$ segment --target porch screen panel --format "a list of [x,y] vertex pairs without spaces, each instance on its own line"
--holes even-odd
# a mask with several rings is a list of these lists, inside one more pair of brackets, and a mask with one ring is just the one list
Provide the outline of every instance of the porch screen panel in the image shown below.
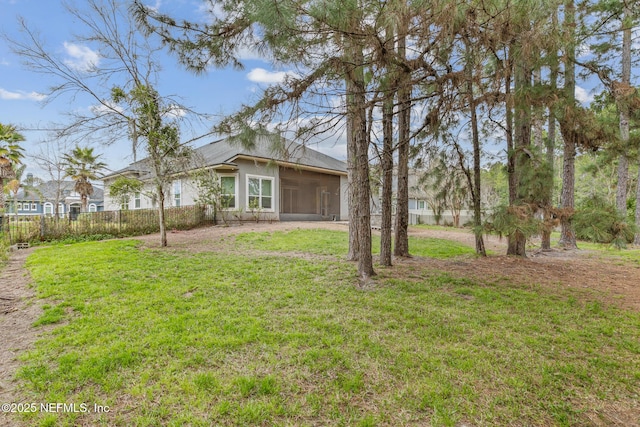
[[340,214],[340,180],[339,176],[306,171],[300,171],[288,168],[280,168],[280,195],[281,213],[288,214],[297,214],[316,215],[328,219],[332,218],[334,215],[339,218]]

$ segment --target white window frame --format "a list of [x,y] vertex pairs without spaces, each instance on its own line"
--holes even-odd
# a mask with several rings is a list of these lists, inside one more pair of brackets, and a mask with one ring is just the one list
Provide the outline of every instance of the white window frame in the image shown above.
[[220,196],[223,197],[222,190],[222,177],[227,178],[231,177],[234,178],[234,200],[235,202],[233,206],[229,206],[222,209],[229,210],[234,210],[238,208],[239,194],[239,179],[238,174],[218,174],[219,183],[220,187]]
[[[250,198],[249,189],[249,183],[250,179],[260,179],[260,194],[258,197],[260,204],[259,208],[264,212],[275,212],[275,178],[271,176],[246,175],[246,207],[245,205],[246,212],[251,212],[249,198]],[[262,207],[262,197],[263,199],[262,190],[262,180],[267,180],[271,181],[271,206],[273,207],[267,209]]]
[[418,209],[421,210],[426,210],[426,201],[422,200],[418,200]]
[[59,203],[58,206],[58,213],[60,217],[64,216],[65,212],[65,204],[63,203]]
[[31,211],[37,211],[37,203],[33,202],[31,204]]
[[182,205],[181,200],[182,202],[182,184],[181,180],[175,180],[177,181],[173,181],[172,185],[173,199],[173,205],[176,207],[181,207]]
[[16,208],[16,212],[22,210],[23,208],[23,206],[21,202],[17,202]]
[[141,194],[140,192],[136,192],[134,195],[134,209],[141,209]]
[[91,212],[97,212],[97,205],[93,203],[88,205],[90,206],[88,208],[90,213]]
[[54,213],[54,205],[51,203],[49,202],[45,202],[43,206],[43,214],[46,215],[53,215]]

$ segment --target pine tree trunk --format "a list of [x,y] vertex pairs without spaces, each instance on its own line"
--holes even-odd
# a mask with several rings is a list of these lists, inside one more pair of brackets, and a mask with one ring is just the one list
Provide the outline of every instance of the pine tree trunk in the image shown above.
[[[349,229],[349,245],[347,257],[347,261],[357,261],[359,257],[359,247],[357,227],[358,220],[357,205],[356,166],[356,144],[354,136],[354,119],[353,109],[347,105],[347,122],[346,126],[347,132],[347,160],[348,182],[348,207]],[[352,94],[354,90],[354,86],[350,78],[346,80],[346,91],[348,95],[348,103],[351,103]]]
[[[552,215],[554,184],[555,154],[556,124],[556,120],[554,108],[550,107],[548,113],[548,138],[546,142],[546,162],[549,169],[549,177],[548,182],[544,185],[548,186],[547,198],[543,201],[544,205],[544,225],[542,230],[541,243],[541,250],[546,251],[551,250],[551,236],[554,220]],[[557,86],[558,67],[557,55],[554,54],[551,59],[550,70],[550,83],[553,93]],[[554,12],[553,18],[553,27],[557,27],[557,16]]]
[[[621,153],[618,160],[617,175],[618,181],[616,191],[616,206],[619,213],[626,216],[628,182],[629,174],[629,161],[626,153]],[[623,121],[626,121],[626,140],[627,142],[629,137],[628,124],[628,116],[624,117],[622,110],[620,113],[620,120],[621,142],[625,144],[623,129]]]
[[0,177],[0,214],[2,214],[4,213],[5,205],[5,195],[4,191],[1,190],[4,189],[4,178],[2,177]]
[[640,160],[638,166],[638,175],[636,195],[636,200],[635,223],[637,228],[634,240],[634,244],[640,246],[640,203],[637,201],[640,201]]
[[[400,257],[409,257],[408,229],[409,221],[409,189],[408,185],[409,165],[410,137],[411,103],[411,89],[409,81],[409,76],[405,74],[401,79],[401,87],[398,93],[399,112],[398,113],[398,142],[397,193],[395,231],[395,240],[394,255]],[[399,29],[398,48],[398,55],[403,58],[406,56],[406,28]]]
[[471,115],[472,142],[473,148],[473,182],[470,186],[472,194],[472,200],[474,215],[474,233],[476,254],[486,257],[486,250],[483,237],[482,228],[481,205],[481,159],[480,157],[481,151],[475,98],[473,92],[474,83],[473,78],[473,64],[471,56],[471,47],[467,40],[466,47],[467,56],[466,61],[467,97]]
[[354,178],[354,204],[355,212],[357,216],[355,225],[359,247],[358,266],[358,276],[362,282],[366,282],[374,275],[371,245],[370,198],[369,163],[368,151],[369,147],[369,140],[367,131],[366,108],[366,92],[364,71],[361,65],[364,62],[362,48],[354,44],[350,48],[355,66],[348,74],[348,78],[351,79],[349,86],[352,90],[347,96],[349,115],[353,118],[352,125],[352,137],[348,139],[353,145],[353,151],[355,155],[355,161],[353,174]]
[[575,112],[575,11],[574,0],[566,0],[565,5],[565,26],[570,34],[565,56],[565,88],[564,86],[566,105],[561,124],[561,130],[564,142],[563,157],[563,174],[561,200],[561,206],[563,210],[561,217],[561,237],[559,242],[560,246],[569,249],[577,249],[576,238],[571,219],[573,215],[574,206],[575,184],[576,131],[573,116]]
[[[515,187],[516,199],[513,205],[517,207],[522,206],[527,201],[523,199],[523,194],[528,194],[524,187],[530,184],[520,179],[524,172],[533,166],[525,150],[531,146],[531,108],[527,100],[522,97],[519,93],[526,93],[529,89],[531,85],[531,73],[522,57],[519,62],[515,67],[514,74],[515,91],[516,93],[514,105],[514,146],[515,178]],[[522,257],[526,257],[526,237],[521,231],[516,231],[508,236],[508,250],[507,255],[512,255]]]
[[383,105],[383,148],[381,156],[382,180],[382,192],[381,232],[380,263],[383,266],[392,266],[392,217],[393,151],[393,92],[389,91]]
[[[623,151],[619,157],[618,170],[618,183],[616,195],[616,205],[619,212],[626,217],[627,213],[627,199],[628,177],[629,173],[628,168],[627,146],[630,138],[629,117],[629,104],[622,94],[613,94],[616,98],[619,112],[619,121],[620,137]],[[631,84],[631,30],[632,24],[630,7],[625,1],[622,24],[623,37],[622,56],[622,87],[623,91]]]

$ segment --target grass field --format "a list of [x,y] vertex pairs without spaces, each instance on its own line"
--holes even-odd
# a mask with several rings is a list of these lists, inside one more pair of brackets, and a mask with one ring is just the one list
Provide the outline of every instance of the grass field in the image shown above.
[[[274,426],[417,426],[585,425],[600,416],[606,426],[609,408],[637,415],[640,384],[640,314],[547,293],[543,288],[479,284],[416,268],[400,276],[387,269],[376,280],[375,289],[358,290],[354,265],[340,260],[346,249],[346,233],[308,230],[285,233],[246,233],[224,242],[231,252],[191,252],[142,249],[136,241],[108,241],[42,248],[30,255],[28,266],[39,295],[49,304],[37,324],[50,329],[23,361],[19,376],[24,382],[24,402],[57,402],[108,406],[110,411],[23,414],[25,425],[58,426],[86,425],[125,426]],[[415,253],[442,258],[469,255],[471,250],[455,243],[428,239],[412,241]]]

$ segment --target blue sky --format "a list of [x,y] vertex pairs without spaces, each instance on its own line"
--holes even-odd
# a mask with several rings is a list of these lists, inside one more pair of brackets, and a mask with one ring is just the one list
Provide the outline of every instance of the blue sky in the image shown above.
[[[182,68],[173,56],[165,55],[159,80],[159,90],[162,95],[177,96],[182,104],[197,111],[221,116],[232,112],[242,104],[254,101],[262,88],[283,78],[287,70],[274,70],[269,64],[247,49],[242,55],[245,70],[223,69],[214,69],[203,75],[196,76]],[[35,73],[24,67],[20,58],[14,55],[5,41],[0,38],[0,122],[18,125],[27,140],[25,144],[27,154],[39,152],[39,145],[44,143],[51,137],[47,132],[35,130],[49,128],[51,122],[62,122],[66,120],[65,113],[73,109],[91,108],[91,100],[78,97],[73,100],[68,97],[62,97],[42,106],[43,95],[56,81],[45,75]],[[11,38],[20,38],[18,17],[24,17],[30,29],[38,31],[50,49],[56,54],[80,67],[86,62],[96,60],[96,54],[90,47],[72,43],[74,31],[78,31],[77,24],[65,10],[61,1],[45,0],[0,0],[0,29]],[[148,2],[163,12],[195,20],[205,19],[206,15],[201,8],[203,2],[199,0],[155,0]],[[126,140],[118,144],[106,147],[97,144],[96,151],[102,153],[111,170],[116,170],[132,162],[131,150]],[[343,160],[346,156],[345,146],[329,140],[312,147]],[[27,158],[28,169],[37,175],[41,174]],[[213,137],[198,141],[196,145],[212,142]],[[207,129],[200,128],[201,133]]]
[[[183,69],[177,62],[176,58],[167,54],[163,57],[163,70],[158,81],[161,95],[176,95],[180,97],[181,103],[198,111],[221,116],[232,112],[242,104],[252,102],[264,87],[283,78],[288,69],[273,69],[271,65],[247,48],[242,56],[245,66],[244,70],[223,69],[210,71],[206,74],[197,76]],[[43,106],[41,102],[48,87],[56,83],[50,76],[35,73],[22,66],[20,58],[15,56],[4,41],[0,40],[0,122],[18,125],[27,140],[25,147],[28,154],[39,151],[39,146],[51,138],[47,132],[35,130],[50,128],[50,122],[65,122],[64,114],[74,109],[88,109],[93,106],[90,99],[61,97]],[[19,16],[23,17],[31,29],[38,31],[51,51],[79,67],[88,61],[96,61],[96,53],[88,46],[73,43],[73,32],[79,31],[78,25],[65,10],[60,0],[0,0],[0,30],[13,38],[19,37],[17,20]],[[196,21],[206,19],[206,11],[202,10],[203,0],[149,0],[148,4],[166,13]],[[116,170],[132,162],[131,150],[126,140],[118,144],[106,147],[97,144],[96,151],[102,153],[111,170]],[[343,160],[346,156],[345,139],[333,136],[311,147]],[[593,92],[586,88],[594,86],[580,83],[575,93],[579,100],[586,104],[593,98]],[[41,174],[27,158],[28,169],[37,175]],[[211,142],[212,137],[201,141],[195,145]],[[503,147],[496,145],[496,151],[502,151]],[[76,1],[79,6],[83,1]]]

